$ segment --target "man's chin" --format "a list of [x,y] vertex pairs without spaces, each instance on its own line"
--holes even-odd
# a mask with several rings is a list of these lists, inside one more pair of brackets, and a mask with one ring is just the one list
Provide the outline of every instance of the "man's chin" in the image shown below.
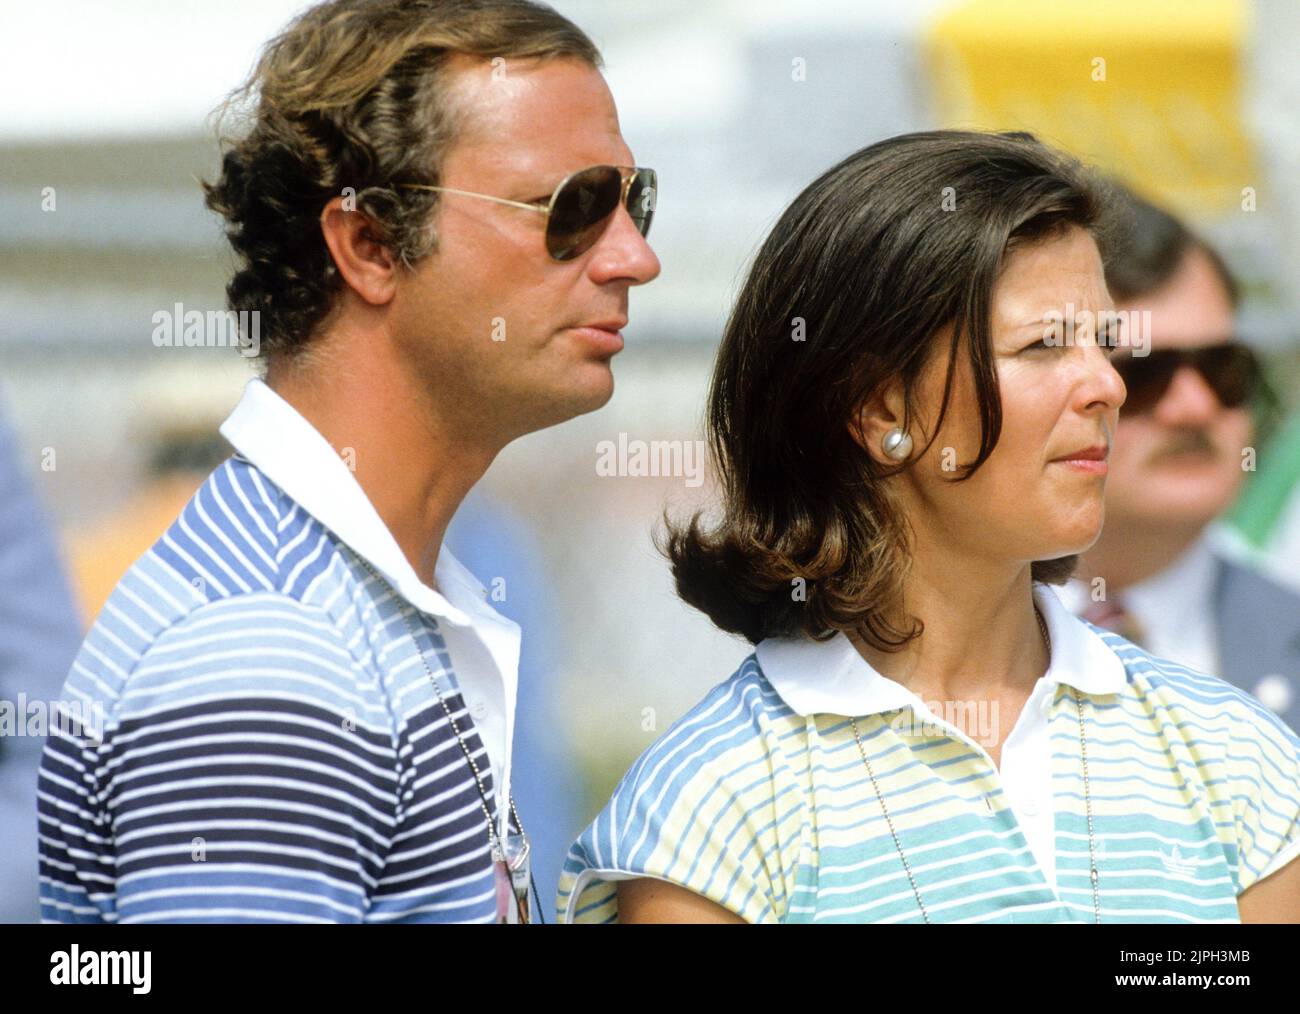
[[563,390],[550,392],[550,397],[545,398],[546,410],[538,428],[553,426],[601,409],[611,400],[614,390],[614,381],[612,373],[607,366],[602,370],[587,367],[579,371],[580,376],[567,378],[569,382]]
[[575,380],[583,381],[575,392],[577,401],[584,407],[579,408],[579,412],[589,412],[597,410],[607,404],[613,396],[615,384],[611,358],[587,362],[576,375]]
[[611,401],[613,394],[613,384],[611,383],[608,389],[600,394],[593,393],[591,396],[576,404],[573,412],[573,416],[588,414],[596,411],[604,407]]
[[1167,475],[1159,484],[1153,482],[1148,489],[1160,491],[1155,495],[1148,494],[1143,500],[1144,513],[1153,518],[1166,517],[1186,522],[1201,519],[1210,520],[1229,508],[1241,484],[1224,481],[1222,475],[1205,474],[1197,477],[1188,476],[1176,481]]
[[1220,516],[1225,508],[1221,501],[1195,498],[1163,498],[1143,501],[1139,510],[1128,512],[1121,510],[1109,510],[1106,525],[1107,534],[1117,537],[1127,529],[1142,531],[1163,529],[1184,531],[1205,526]]

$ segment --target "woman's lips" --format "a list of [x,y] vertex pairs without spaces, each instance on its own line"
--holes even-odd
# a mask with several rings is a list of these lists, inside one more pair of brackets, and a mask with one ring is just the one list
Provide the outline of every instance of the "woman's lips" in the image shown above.
[[1103,459],[1058,459],[1050,463],[1063,465],[1082,472],[1095,475],[1106,475],[1108,471],[1108,462]]
[[1106,475],[1108,470],[1107,460],[1109,453],[1109,446],[1105,444],[1095,444],[1072,452],[1051,462],[1065,465],[1088,474],[1099,475]]

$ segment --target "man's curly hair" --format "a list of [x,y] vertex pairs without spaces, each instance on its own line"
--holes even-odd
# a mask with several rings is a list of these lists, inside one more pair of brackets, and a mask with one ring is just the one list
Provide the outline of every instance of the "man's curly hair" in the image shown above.
[[571,57],[601,68],[600,52],[581,30],[546,5],[526,0],[332,0],[304,11],[265,47],[251,75],[216,111],[219,132],[228,114],[238,110],[246,122],[239,138],[222,137],[222,168],[216,183],[203,182],[206,206],[223,216],[238,265],[225,291],[231,311],[260,311],[261,356],[300,352],[329,313],[341,282],[319,226],[322,209],[333,198],[355,196],[355,207],[372,221],[375,234],[407,268],[437,249],[431,220],[438,193],[393,186],[397,182],[437,185],[443,161],[458,132],[458,109],[447,98],[446,63],[453,54],[469,54],[486,60]]

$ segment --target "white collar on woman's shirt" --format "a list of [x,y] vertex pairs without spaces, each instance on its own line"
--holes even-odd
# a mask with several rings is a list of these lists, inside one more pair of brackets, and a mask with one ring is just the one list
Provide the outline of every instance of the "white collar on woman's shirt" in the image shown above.
[[[486,588],[442,545],[435,566],[436,591],[421,580],[346,463],[305,417],[259,378],[248,382],[240,401],[219,430],[232,446],[292,499],[386,578],[403,598],[422,611],[446,621],[453,629],[444,628],[463,696],[475,715],[475,725],[487,751],[502,800],[508,798],[510,751],[514,728],[521,635],[520,627],[488,605]],[[463,637],[476,637],[489,652],[495,673],[475,662],[483,653],[457,653],[454,642]]]
[[[874,669],[859,653],[844,633],[838,632],[823,643],[804,637],[763,639],[756,647],[757,660],[766,678],[790,708],[799,715],[830,714],[859,717],[905,707],[919,700],[912,692]],[[1101,638],[1064,607],[1051,587],[1035,582],[1032,593],[1045,619],[1052,645],[1051,663],[1043,678],[1050,682],[1066,684],[1088,694],[1118,693],[1128,681],[1123,663]]]
[[[1034,582],[1033,597],[1045,619],[1051,641],[1051,661],[1047,672],[1038,680],[1002,746],[1000,770],[1004,791],[1041,871],[1051,887],[1056,890],[1054,799],[1047,720],[1056,684],[1065,684],[1091,695],[1115,694],[1125,687],[1128,677],[1122,661],[1105,642],[1062,604],[1052,587]],[[842,632],[823,643],[806,638],[768,638],[755,648],[759,664],[768,681],[793,711],[802,716],[824,714],[859,717],[910,706],[923,721],[942,720],[924,701],[868,664]]]

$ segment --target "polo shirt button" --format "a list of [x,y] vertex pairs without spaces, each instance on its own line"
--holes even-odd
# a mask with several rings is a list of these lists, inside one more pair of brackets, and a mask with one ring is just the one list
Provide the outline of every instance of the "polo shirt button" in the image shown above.
[[470,711],[472,716],[476,719],[481,720],[486,717],[487,711],[486,702],[481,698],[474,698],[470,703]]
[[1039,811],[1039,807],[1032,800],[1024,802],[1022,809],[1026,816],[1033,817],[1038,815]]

